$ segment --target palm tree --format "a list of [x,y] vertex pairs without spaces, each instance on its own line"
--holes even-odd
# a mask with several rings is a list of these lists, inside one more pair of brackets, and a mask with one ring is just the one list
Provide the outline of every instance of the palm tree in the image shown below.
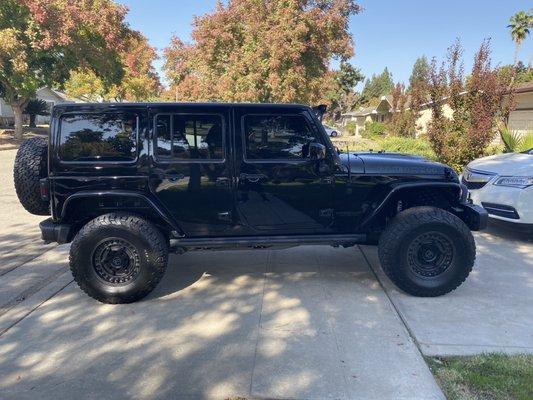
[[507,27],[511,29],[511,35],[516,45],[515,55],[515,59],[514,64],[516,65],[518,61],[518,56],[520,47],[523,41],[526,39],[530,32],[529,29],[533,27],[533,14],[529,12],[524,11],[520,11],[511,17],[509,26]]
[[49,107],[45,101],[40,99],[33,99],[28,102],[23,113],[29,115],[30,119],[29,128],[36,127],[35,121],[37,115],[49,115],[49,111],[50,111]]

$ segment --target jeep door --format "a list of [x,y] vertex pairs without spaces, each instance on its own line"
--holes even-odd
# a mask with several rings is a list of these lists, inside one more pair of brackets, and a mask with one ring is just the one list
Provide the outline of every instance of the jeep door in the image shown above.
[[331,155],[327,154],[325,158],[320,160],[311,158],[310,150],[312,146],[325,149],[322,136],[319,132],[310,111],[306,107],[258,106],[249,105],[235,108],[234,122],[236,135],[235,142],[236,208],[239,219],[246,234],[287,234],[330,233],[333,216],[332,204],[333,196],[333,172]]
[[223,235],[231,224],[231,212],[233,204],[230,169],[230,115],[228,106],[218,105],[169,105],[157,105],[150,109],[152,128],[152,163],[150,185],[153,193],[173,216],[186,235],[193,236]]

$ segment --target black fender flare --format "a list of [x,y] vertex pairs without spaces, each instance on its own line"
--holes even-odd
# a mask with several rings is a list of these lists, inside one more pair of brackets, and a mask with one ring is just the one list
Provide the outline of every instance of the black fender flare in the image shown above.
[[404,190],[429,187],[434,188],[451,188],[456,189],[458,193],[457,200],[458,204],[463,196],[463,188],[459,183],[453,182],[407,182],[405,183],[392,184],[394,185],[381,202],[363,221],[360,225],[360,229],[363,228],[373,221],[376,216],[386,207],[394,196]]
[[107,191],[83,191],[72,194],[64,201],[61,213],[61,220],[65,219],[67,210],[70,204],[77,200],[84,198],[120,197],[125,198],[133,198],[142,200],[174,231],[178,232],[179,236],[184,236],[184,232],[178,225],[165,207],[145,193],[125,190],[111,190]]

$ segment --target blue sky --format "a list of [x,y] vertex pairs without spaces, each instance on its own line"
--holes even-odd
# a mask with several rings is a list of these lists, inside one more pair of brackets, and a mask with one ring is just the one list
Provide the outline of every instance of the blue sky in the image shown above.
[[[425,55],[429,58],[435,56],[440,59],[446,54],[446,49],[458,36],[465,50],[464,56],[466,67],[470,67],[473,56],[484,38],[491,38],[493,54],[492,59],[494,64],[505,64],[513,62],[514,48],[507,26],[510,17],[518,11],[533,8],[533,2],[522,0],[450,0],[444,1],[402,0],[381,1],[375,0],[359,0],[365,10],[350,20],[350,29],[355,41],[355,56],[351,61],[367,76],[381,72],[386,65],[392,73],[395,81],[407,81],[413,64],[418,56]],[[132,28],[142,31],[148,38],[151,44],[160,50],[168,44],[173,33],[185,40],[190,40],[191,24],[194,15],[201,15],[214,9],[216,0],[118,0],[129,7],[130,11],[127,18]],[[523,43],[519,58],[527,63],[533,53],[533,35]],[[160,68],[162,61],[158,61],[155,67]]]

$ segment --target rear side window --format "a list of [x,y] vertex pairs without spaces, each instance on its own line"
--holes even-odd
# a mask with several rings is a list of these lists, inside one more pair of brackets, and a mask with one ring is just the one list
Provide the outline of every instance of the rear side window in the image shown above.
[[223,119],[221,115],[160,114],[155,117],[156,145],[156,155],[158,159],[206,160],[216,161],[220,161],[224,160],[223,141],[224,134],[223,129]]
[[132,113],[119,113],[99,114],[82,113],[78,114],[68,114],[61,117],[60,122],[60,139],[59,156],[62,161],[80,161],[84,162],[97,161],[127,162],[135,160],[137,155],[137,116]]
[[301,159],[308,156],[309,143],[316,140],[305,118],[299,115],[247,115],[243,117],[243,124],[246,146],[246,160],[288,160]]

